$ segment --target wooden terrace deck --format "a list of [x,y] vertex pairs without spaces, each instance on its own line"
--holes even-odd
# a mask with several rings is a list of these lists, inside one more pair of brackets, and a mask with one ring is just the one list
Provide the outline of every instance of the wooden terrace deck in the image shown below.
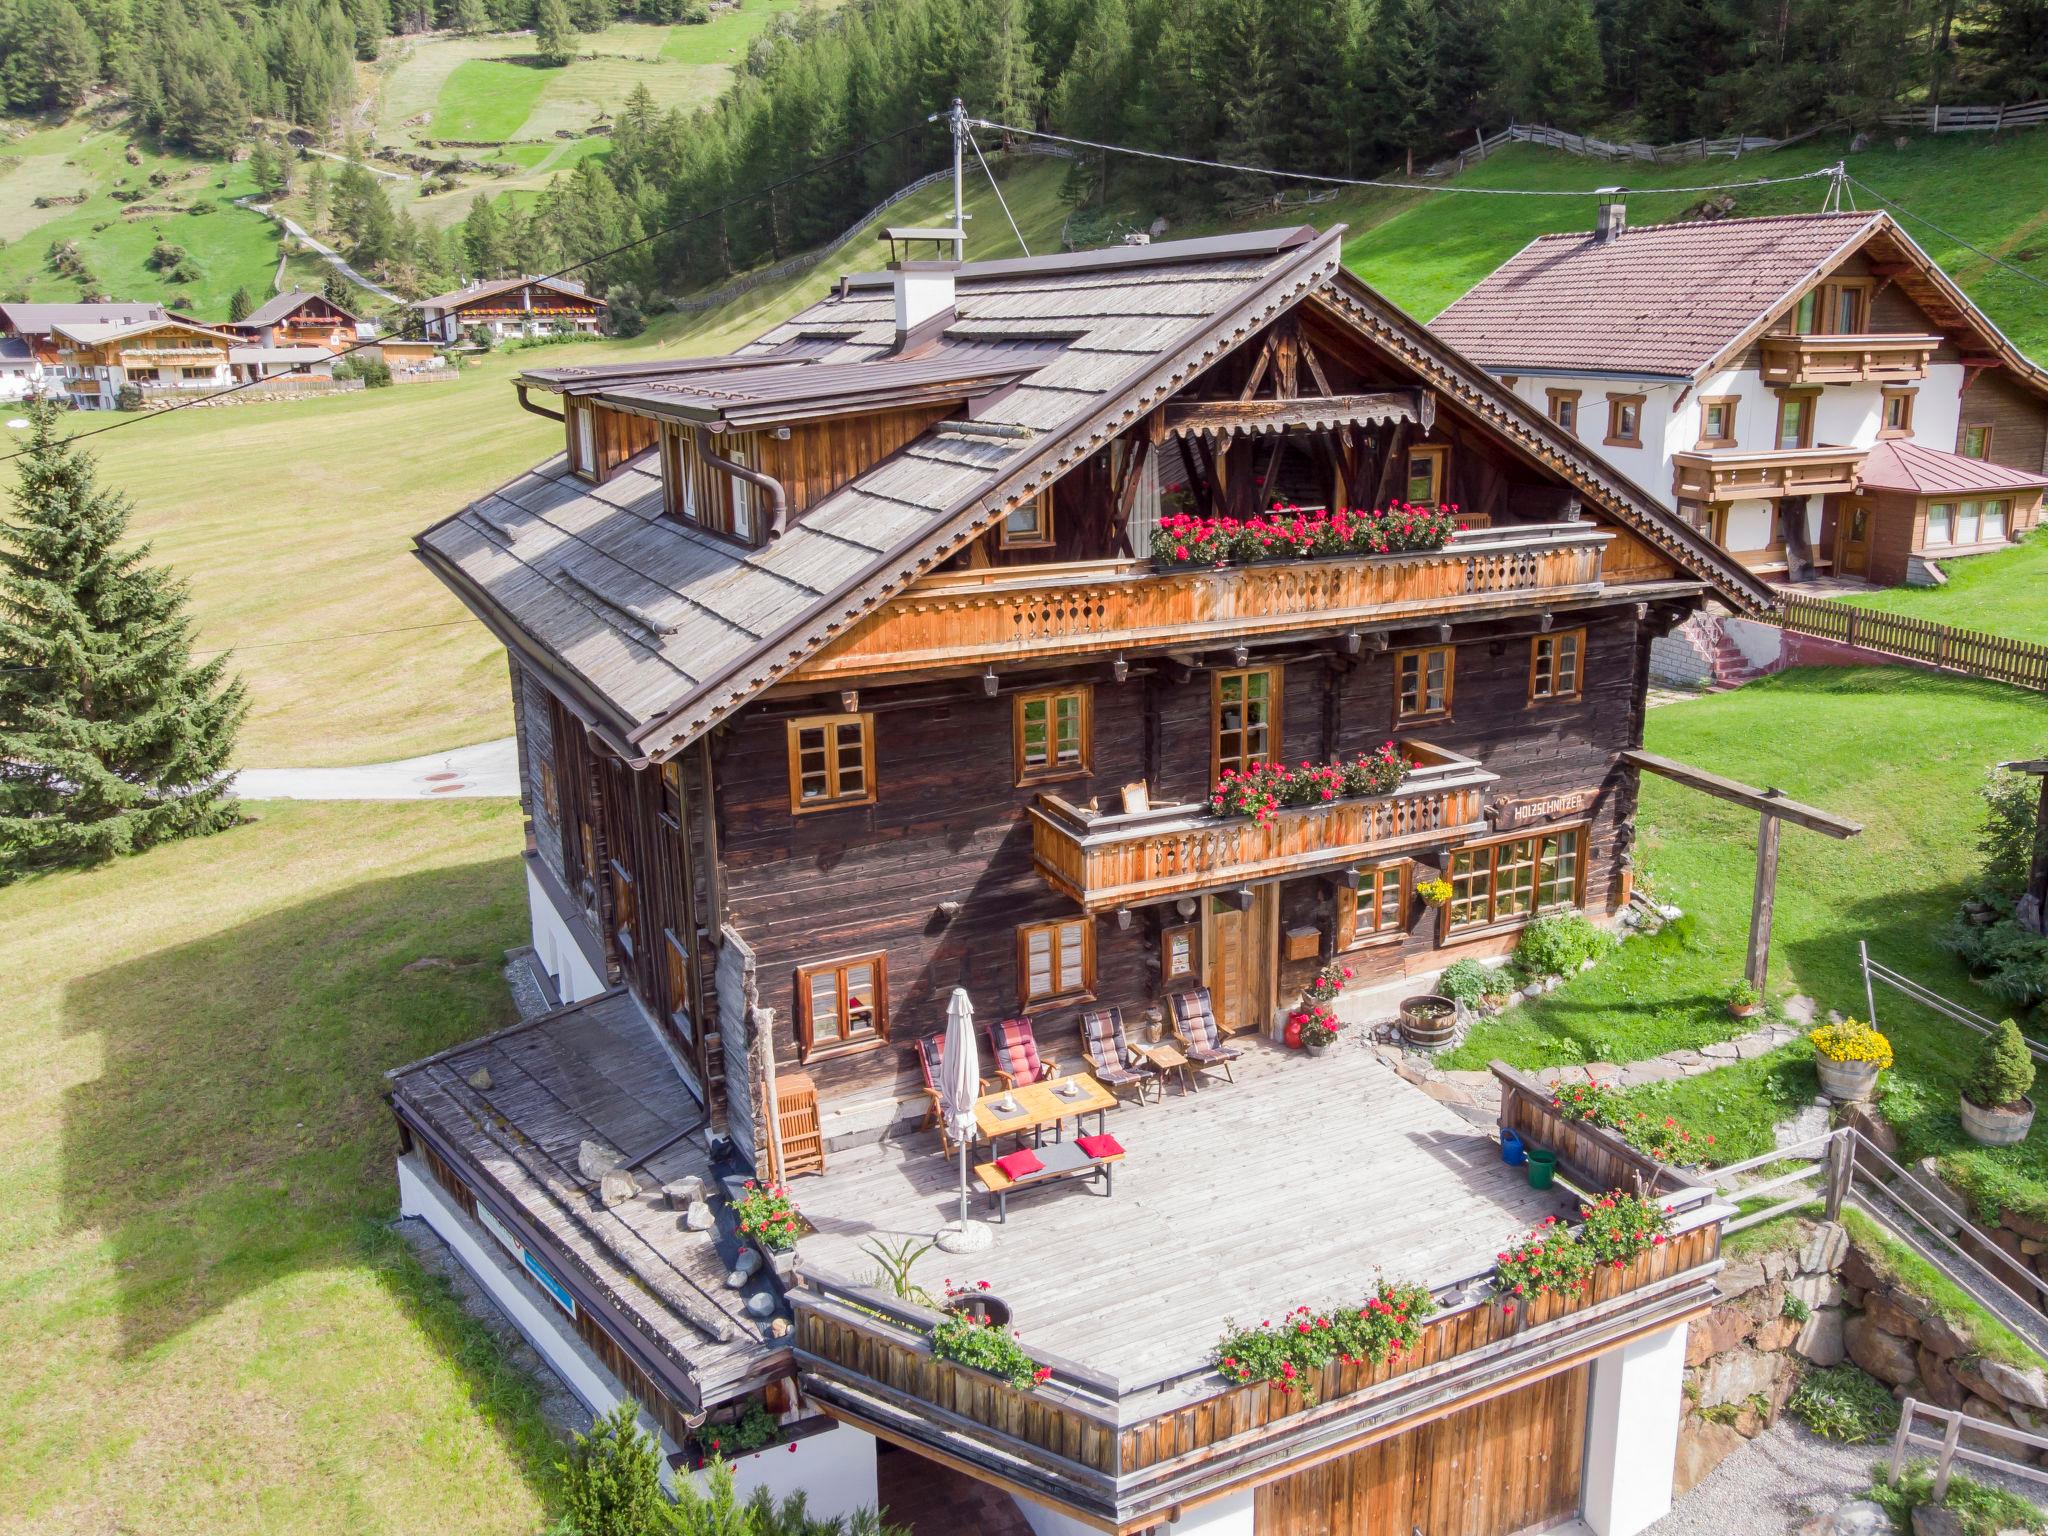
[[[918,1262],[913,1276],[936,1294],[944,1281],[986,1281],[1013,1306],[1026,1345],[1066,1357],[1131,1388],[1200,1367],[1228,1320],[1252,1325],[1296,1304],[1328,1305],[1361,1297],[1380,1268],[1392,1279],[1437,1283],[1483,1268],[1507,1239],[1549,1214],[1573,1214],[1568,1197],[1532,1191],[1485,1134],[1396,1075],[1354,1030],[1317,1061],[1255,1037],[1241,1037],[1235,1084],[1213,1077],[1197,1092],[1110,1113],[1107,1125],[1129,1151],[1106,1198],[1097,1186],[1047,1190],[1015,1203],[991,1251],[961,1257],[934,1250]],[[859,1283],[877,1271],[861,1250],[868,1238],[930,1237],[955,1214],[958,1166],[930,1132],[834,1155],[824,1177],[799,1179],[791,1192],[818,1231],[800,1244],[800,1263]]]

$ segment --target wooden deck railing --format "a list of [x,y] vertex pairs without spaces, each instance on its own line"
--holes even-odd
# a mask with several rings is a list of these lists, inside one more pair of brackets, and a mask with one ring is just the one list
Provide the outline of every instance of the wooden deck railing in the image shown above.
[[1410,846],[1439,842],[1484,827],[1484,787],[1498,778],[1476,762],[1419,742],[1399,744],[1412,765],[1408,778],[1389,795],[1277,810],[1267,821],[1214,817],[1203,804],[1174,804],[1136,813],[1092,815],[1053,795],[1041,795],[1030,811],[1035,865],[1050,885],[1094,912],[1181,893],[1340,866]]
[[1868,453],[1866,448],[1829,446],[1775,450],[1689,450],[1673,454],[1673,489],[1677,498],[1712,502],[1845,492],[1854,489],[1854,475]]
[[1586,522],[1473,529],[1457,535],[1443,551],[1420,554],[1292,561],[1243,567],[1162,572],[1132,560],[998,567],[931,575],[916,582],[799,668],[798,677],[821,679],[1170,643],[1186,645],[1306,628],[1329,629],[1503,608],[1532,597],[1562,598],[1601,590],[1601,554],[1614,535]]
[[1774,335],[1761,338],[1762,377],[1769,384],[1787,386],[1834,383],[1911,381],[1925,378],[1932,355],[1942,341],[1938,335],[1896,334],[1861,335]]
[[1859,608],[1848,604],[1787,594],[1773,617],[1787,633],[1804,634],[1927,664],[1940,668],[2048,692],[2048,646],[1976,631],[1957,629],[1906,616]]

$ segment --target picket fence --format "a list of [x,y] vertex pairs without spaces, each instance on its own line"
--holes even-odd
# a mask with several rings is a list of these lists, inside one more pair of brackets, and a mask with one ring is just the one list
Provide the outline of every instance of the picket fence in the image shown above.
[[1788,594],[1770,617],[1788,633],[1803,634],[1975,676],[2048,692],[2048,646],[1843,604]]

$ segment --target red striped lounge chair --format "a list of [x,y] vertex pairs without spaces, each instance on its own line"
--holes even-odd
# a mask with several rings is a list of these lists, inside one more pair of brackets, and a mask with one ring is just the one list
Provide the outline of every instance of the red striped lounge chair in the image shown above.
[[1052,1079],[1059,1075],[1057,1061],[1040,1058],[1031,1021],[1019,1018],[992,1023],[988,1028],[996,1079],[1008,1090]]
[[[947,1156],[955,1155],[957,1149],[944,1128],[941,1117],[941,1092],[938,1085],[943,1057],[944,1037],[942,1033],[919,1037],[914,1043],[922,1081],[922,1090],[927,1099],[927,1110],[920,1129],[939,1127]],[[983,1080],[978,1084],[977,1094],[987,1092],[987,1082]]]
[[1084,1051],[1094,1076],[1121,1099],[1127,1090],[1135,1090],[1135,1101],[1141,1105],[1145,1102],[1147,1084],[1157,1082],[1157,1070],[1131,1053],[1128,1046],[1120,1009],[1112,1008],[1084,1012],[1081,1016],[1081,1032]]
[[1222,1045],[1214,1014],[1211,994],[1207,988],[1195,988],[1171,994],[1169,999],[1175,1033],[1190,1064],[1203,1073],[1221,1068],[1227,1080],[1235,1082],[1230,1064],[1243,1054],[1241,1050]]

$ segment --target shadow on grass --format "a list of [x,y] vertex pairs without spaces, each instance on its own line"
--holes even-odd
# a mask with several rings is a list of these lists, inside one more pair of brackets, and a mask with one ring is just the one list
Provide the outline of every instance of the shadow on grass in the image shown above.
[[[133,1359],[284,1277],[306,1271],[368,1269],[464,1383],[537,1492],[552,1489],[551,1443],[543,1448],[484,1331],[461,1328],[414,1259],[369,1234],[395,1212],[395,1134],[382,1100],[385,1069],[505,1025],[516,1016],[499,970],[504,950],[520,938],[523,888],[517,861],[508,857],[361,883],[195,941],[75,979],[62,994],[65,1032],[95,1039],[103,1056],[99,1075],[68,1090],[63,1107],[61,1195],[65,1230],[95,1233],[111,1252],[121,1355]],[[335,1317],[310,1333],[346,1330],[349,1320]]]

